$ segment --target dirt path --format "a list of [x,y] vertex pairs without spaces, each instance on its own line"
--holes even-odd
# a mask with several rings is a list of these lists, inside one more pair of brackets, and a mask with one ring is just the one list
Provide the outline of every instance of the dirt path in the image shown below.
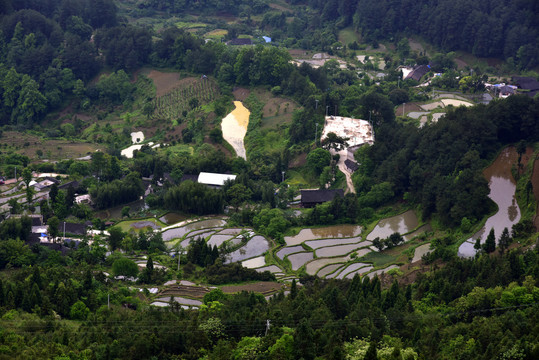
[[345,164],[345,160],[347,159],[347,151],[346,149],[341,151],[337,153],[340,155],[338,164],[337,165],[339,169],[343,172],[346,178],[347,187],[345,191],[345,193],[351,193],[355,194],[356,193],[351,176],[352,175],[350,171],[348,169]]

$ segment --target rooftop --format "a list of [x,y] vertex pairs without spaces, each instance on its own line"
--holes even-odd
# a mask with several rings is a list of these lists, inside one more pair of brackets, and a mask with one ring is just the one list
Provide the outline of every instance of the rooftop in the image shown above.
[[223,186],[227,180],[231,180],[231,181],[235,180],[236,176],[237,175],[215,173],[201,172],[198,177],[198,182],[203,184],[217,186]]

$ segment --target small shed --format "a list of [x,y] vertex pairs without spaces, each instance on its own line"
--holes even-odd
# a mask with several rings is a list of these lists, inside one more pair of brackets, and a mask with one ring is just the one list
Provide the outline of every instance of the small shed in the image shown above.
[[301,206],[305,208],[310,208],[322,203],[326,202],[331,201],[337,196],[344,197],[344,189],[337,189],[333,190],[329,189],[323,189],[321,190],[301,190]]

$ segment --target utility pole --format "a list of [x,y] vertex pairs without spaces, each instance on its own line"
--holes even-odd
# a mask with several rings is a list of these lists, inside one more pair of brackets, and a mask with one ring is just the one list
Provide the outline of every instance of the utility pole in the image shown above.
[[336,117],[338,113],[337,110],[337,105],[335,105],[335,115]]
[[282,182],[284,182],[284,178],[285,172],[283,169],[282,174]]
[[65,227],[66,223],[64,220],[63,229],[63,235],[64,239],[63,239],[65,243]]
[[266,327],[265,336],[267,336],[267,334],[270,328],[271,324],[270,325],[270,320],[266,320]]
[[315,111],[317,109],[319,100],[317,99],[315,99],[316,106],[315,107]]
[[328,104],[326,107],[326,118],[328,116],[328,112],[329,106]]
[[315,134],[315,139],[314,137],[315,144],[316,146],[317,138],[317,133],[318,123],[314,124],[316,125]]
[[406,115],[405,114],[405,103],[403,103],[403,112],[402,116]]

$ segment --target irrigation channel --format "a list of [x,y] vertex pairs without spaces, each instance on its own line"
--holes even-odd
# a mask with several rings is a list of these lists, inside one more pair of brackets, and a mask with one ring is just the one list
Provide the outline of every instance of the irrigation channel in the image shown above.
[[246,160],[246,151],[244,145],[244,140],[249,122],[250,111],[239,101],[234,101],[235,109],[222,120],[222,129],[223,137],[234,149],[238,157],[240,157]]
[[511,166],[517,162],[518,156],[515,147],[508,147],[502,151],[492,165],[485,169],[483,173],[489,184],[490,192],[488,196],[495,202],[498,207],[498,211],[492,216],[488,218],[482,229],[464,242],[459,248],[458,253],[460,257],[473,257],[476,253],[474,246],[477,239],[483,244],[492,228],[494,230],[497,240],[505,227],[509,229],[520,220],[520,210],[515,197],[516,186],[516,182],[511,173]]

